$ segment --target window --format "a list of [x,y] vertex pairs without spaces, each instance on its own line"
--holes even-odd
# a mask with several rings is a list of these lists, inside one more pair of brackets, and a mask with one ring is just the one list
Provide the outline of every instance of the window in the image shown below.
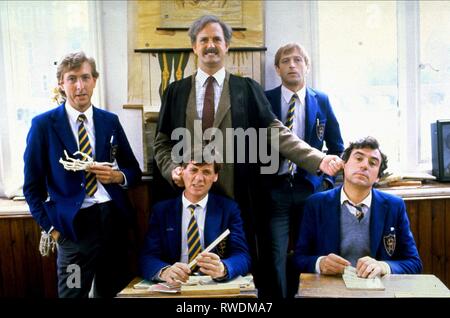
[[320,88],[329,94],[331,102],[339,120],[344,141],[353,141],[367,135],[371,135],[377,138],[382,146],[383,151],[387,153],[391,161],[399,161],[400,131],[397,86],[397,78],[396,9],[395,2],[337,2],[319,1],[318,6],[318,19]]
[[[10,197],[20,194],[23,181],[23,153],[25,148],[26,136],[31,124],[31,119],[38,114],[55,107],[57,103],[51,99],[57,86],[56,73],[57,64],[64,55],[70,52],[82,50],[99,61],[97,51],[98,35],[96,22],[97,10],[96,1],[7,1],[0,4],[0,92],[5,98],[0,98],[0,109],[7,111],[0,121],[1,126],[0,135],[0,196]],[[98,104],[99,97],[94,94],[93,104]]]
[[420,133],[419,154],[420,163],[429,163],[431,160],[431,147],[430,124],[438,119],[450,119],[450,43],[448,40],[448,34],[450,34],[450,2],[446,1],[424,1],[420,3],[420,57],[419,72],[420,96],[419,111],[420,125],[419,129]]
[[450,3],[445,1],[417,1],[319,1],[311,3],[311,20],[312,40],[317,41],[312,55],[314,78],[314,82],[318,88],[329,94],[334,109],[338,118],[345,143],[369,135],[376,137],[380,142],[382,149],[388,154],[390,171],[420,170],[429,172],[431,168],[431,147],[430,124],[438,119],[450,119],[450,44],[447,38],[450,33]]

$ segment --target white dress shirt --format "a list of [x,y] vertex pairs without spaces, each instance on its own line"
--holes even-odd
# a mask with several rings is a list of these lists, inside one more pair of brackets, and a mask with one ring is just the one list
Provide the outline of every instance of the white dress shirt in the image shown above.
[[195,204],[191,202],[187,199],[183,192],[182,199],[182,220],[181,243],[181,255],[180,262],[184,263],[188,263],[188,255],[187,232],[188,228],[191,217],[191,213],[188,208],[188,206],[193,204],[198,206],[194,209],[194,214],[198,226],[200,239],[200,243],[203,251],[205,247],[204,240],[204,228],[205,224],[206,212],[208,198],[208,194],[201,200]]
[[[196,107],[199,118],[202,118],[203,111],[203,107],[205,92],[207,84],[207,80],[210,75],[209,75],[200,69],[198,69],[195,79],[196,93]],[[215,79],[213,83],[214,91],[214,110],[216,114],[218,107],[222,91],[226,73],[225,74],[225,69],[224,67],[212,75]]]
[[[364,213],[367,213],[369,209],[370,211],[372,199],[372,191],[370,191],[368,195],[359,203],[357,204],[351,201],[346,194],[344,190],[344,187],[341,188],[340,198],[341,208],[345,203],[350,213],[351,213],[356,216],[357,209],[354,206],[359,205],[361,205]],[[320,262],[322,258],[327,257],[325,256],[321,256],[317,259],[316,263],[315,268],[316,273],[320,273]],[[390,274],[391,272],[390,267],[386,262],[380,261],[386,272],[386,274]],[[349,201],[351,204],[349,204],[345,201]]]
[[[360,205],[361,206],[364,213],[367,213],[371,206],[372,196],[372,191],[369,192],[368,196],[361,201],[361,202],[357,204],[350,200],[346,194],[344,190],[344,187],[342,187],[341,190],[340,200],[341,206],[345,203],[347,207],[351,214],[352,213],[355,217],[357,213],[357,208],[356,210],[355,206]],[[352,204],[347,204],[346,201],[348,201]]]
[[[95,160],[95,146],[96,142],[95,135],[95,129],[93,119],[93,110],[92,105],[83,113],[80,112],[71,106],[70,105],[69,101],[66,101],[65,108],[69,123],[79,149],[78,129],[79,125],[78,118],[80,114],[83,114],[86,116],[86,120],[84,122],[84,126],[88,135],[89,141],[93,151],[92,156]],[[82,204],[81,208],[86,208],[93,205],[97,203],[101,203],[106,202],[111,200],[111,198],[101,183],[97,181],[97,190],[92,197],[86,195]],[[71,157],[73,157],[73,154],[67,154]],[[61,157],[64,157],[63,153]]]

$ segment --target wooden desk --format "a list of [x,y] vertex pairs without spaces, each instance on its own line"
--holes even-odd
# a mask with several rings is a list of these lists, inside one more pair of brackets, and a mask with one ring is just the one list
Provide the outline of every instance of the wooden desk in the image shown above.
[[136,289],[132,286],[142,281],[142,278],[136,276],[123,290],[117,294],[117,298],[257,298],[257,291],[253,284],[247,288],[241,288],[240,293],[238,294],[230,294],[196,295],[186,295],[182,293],[174,293],[174,294],[151,291],[144,289]]
[[334,276],[315,274],[310,274],[302,273],[300,276],[300,282],[297,297],[334,298],[384,298],[415,297],[450,297],[450,291],[435,275],[387,275],[381,278],[386,290],[381,291],[377,290],[351,290],[347,289],[341,276]]

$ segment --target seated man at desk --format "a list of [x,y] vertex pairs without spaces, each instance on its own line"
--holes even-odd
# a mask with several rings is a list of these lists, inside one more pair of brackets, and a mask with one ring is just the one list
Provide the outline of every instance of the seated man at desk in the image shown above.
[[[211,276],[215,280],[223,281],[246,275],[250,268],[250,257],[246,240],[239,208],[236,202],[218,195],[208,193],[213,183],[217,181],[220,168],[220,164],[216,162],[211,163],[190,161],[187,163],[183,163],[181,175],[185,186],[184,192],[177,198],[161,202],[154,206],[150,219],[149,226],[140,260],[142,275],[147,280],[165,281],[170,284],[187,281],[189,276],[195,269],[189,268],[188,264],[200,254],[196,265],[202,274]],[[212,252],[203,252],[201,251],[227,229],[231,230],[229,236],[222,240]]]
[[417,274],[421,272],[422,266],[413,236],[411,232],[404,202],[401,198],[373,189],[373,184],[379,180],[387,166],[387,157],[380,151],[378,141],[372,137],[368,137],[353,143],[343,153],[344,167],[344,179],[343,186],[311,196],[306,202],[304,215],[294,257],[295,266],[300,273],[310,272],[331,275],[342,274],[346,266],[355,266],[359,277],[372,278],[378,275],[393,274]]

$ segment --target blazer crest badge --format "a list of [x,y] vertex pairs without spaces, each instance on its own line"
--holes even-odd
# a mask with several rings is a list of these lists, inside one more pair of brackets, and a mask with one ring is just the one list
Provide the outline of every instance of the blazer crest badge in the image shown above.
[[226,257],[227,245],[228,237],[225,237],[216,247],[216,253],[221,259]]
[[396,235],[394,234],[390,234],[383,237],[384,246],[386,251],[389,256],[392,256],[395,250],[396,242]]
[[320,122],[318,118],[317,121],[316,128],[316,132],[317,138],[321,141],[323,141],[324,137],[325,129],[325,122]]

